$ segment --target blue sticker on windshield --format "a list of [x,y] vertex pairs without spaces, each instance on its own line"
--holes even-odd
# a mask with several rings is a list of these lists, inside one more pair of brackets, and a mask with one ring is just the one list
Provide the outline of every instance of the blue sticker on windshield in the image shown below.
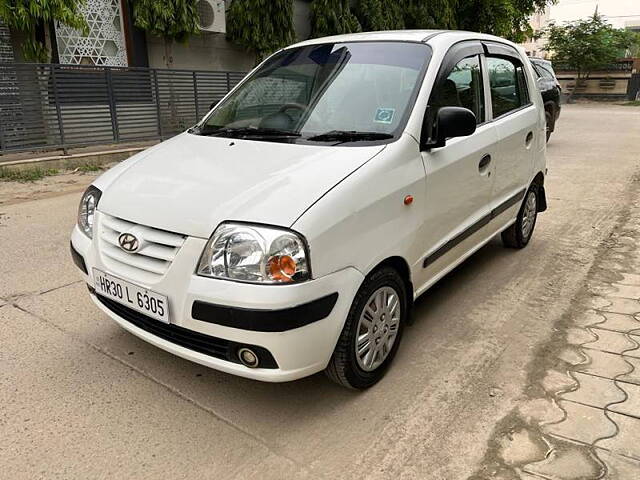
[[377,108],[374,121],[378,123],[391,124],[395,113],[395,108]]

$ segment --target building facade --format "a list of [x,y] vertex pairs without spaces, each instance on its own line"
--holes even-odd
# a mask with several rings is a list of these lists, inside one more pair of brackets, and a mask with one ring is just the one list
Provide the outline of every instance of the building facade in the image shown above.
[[[255,57],[226,39],[225,30],[225,11],[231,0],[196,0],[201,30],[198,35],[192,35],[186,44],[173,42],[168,49],[163,39],[151,35],[135,27],[129,0],[87,0],[79,7],[90,29],[87,35],[62,24],[57,24],[43,33],[51,50],[54,63],[82,65],[166,68],[215,71],[249,71],[255,64]],[[7,28],[0,24],[0,62],[23,61],[20,47],[22,39],[18,32],[9,32]],[[310,36],[309,10],[309,0],[294,0],[294,23],[297,39],[302,40]]]
[[[565,23],[587,18],[596,12],[615,28],[622,28],[640,32],[640,0],[559,0],[558,2],[546,8],[544,12],[537,13],[531,17],[530,24],[534,32],[539,31],[551,23],[560,25]],[[543,50],[545,45],[544,37],[537,39],[529,39],[522,44],[529,56],[535,56],[546,58],[548,54]]]
[[[187,43],[165,44],[163,39],[154,37],[135,27],[130,6],[131,0],[85,0],[80,9],[88,25],[88,32],[80,32],[60,24],[39,26],[35,33],[38,39],[45,42],[51,53],[52,66],[25,62],[21,48],[25,35],[0,26],[0,156],[5,152],[44,150],[91,145],[163,140],[183,131],[193,125],[236,85],[255,64],[255,56],[226,40],[226,13],[230,0],[194,0],[198,16],[199,34],[191,37]],[[309,1],[294,0],[294,25],[298,39],[306,39],[310,36]]]
[[[543,49],[544,45],[544,40],[541,38],[528,38],[522,45],[528,56],[546,58],[546,53]],[[538,32],[544,28],[549,22],[550,14],[548,8],[543,12],[537,13],[530,18],[530,25],[533,31],[534,32]]]

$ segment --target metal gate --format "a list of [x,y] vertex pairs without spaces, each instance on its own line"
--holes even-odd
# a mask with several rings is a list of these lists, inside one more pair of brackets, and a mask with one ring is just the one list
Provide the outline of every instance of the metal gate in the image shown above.
[[241,72],[220,72],[133,68],[79,66],[43,64],[0,64],[0,153],[61,148],[169,138],[192,125],[208,111],[211,104],[219,100],[246,75]]

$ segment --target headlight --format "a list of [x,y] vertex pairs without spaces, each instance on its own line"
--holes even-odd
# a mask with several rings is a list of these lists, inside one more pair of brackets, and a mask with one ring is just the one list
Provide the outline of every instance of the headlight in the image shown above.
[[99,189],[90,185],[83,195],[78,210],[78,225],[81,231],[86,234],[89,238],[93,238],[93,227],[95,211],[102,193]]
[[197,271],[197,275],[255,283],[278,284],[300,282],[310,279],[310,271],[305,240],[294,232],[281,228],[235,223],[223,223],[216,230],[208,242],[201,257]]

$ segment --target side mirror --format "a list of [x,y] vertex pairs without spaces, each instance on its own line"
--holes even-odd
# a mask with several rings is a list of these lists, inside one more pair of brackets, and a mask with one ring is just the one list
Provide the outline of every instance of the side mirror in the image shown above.
[[451,138],[472,135],[476,129],[476,115],[470,110],[462,107],[446,106],[439,109],[436,117],[434,134],[432,142],[428,142],[423,146],[427,149],[443,147],[446,143],[446,138]]

